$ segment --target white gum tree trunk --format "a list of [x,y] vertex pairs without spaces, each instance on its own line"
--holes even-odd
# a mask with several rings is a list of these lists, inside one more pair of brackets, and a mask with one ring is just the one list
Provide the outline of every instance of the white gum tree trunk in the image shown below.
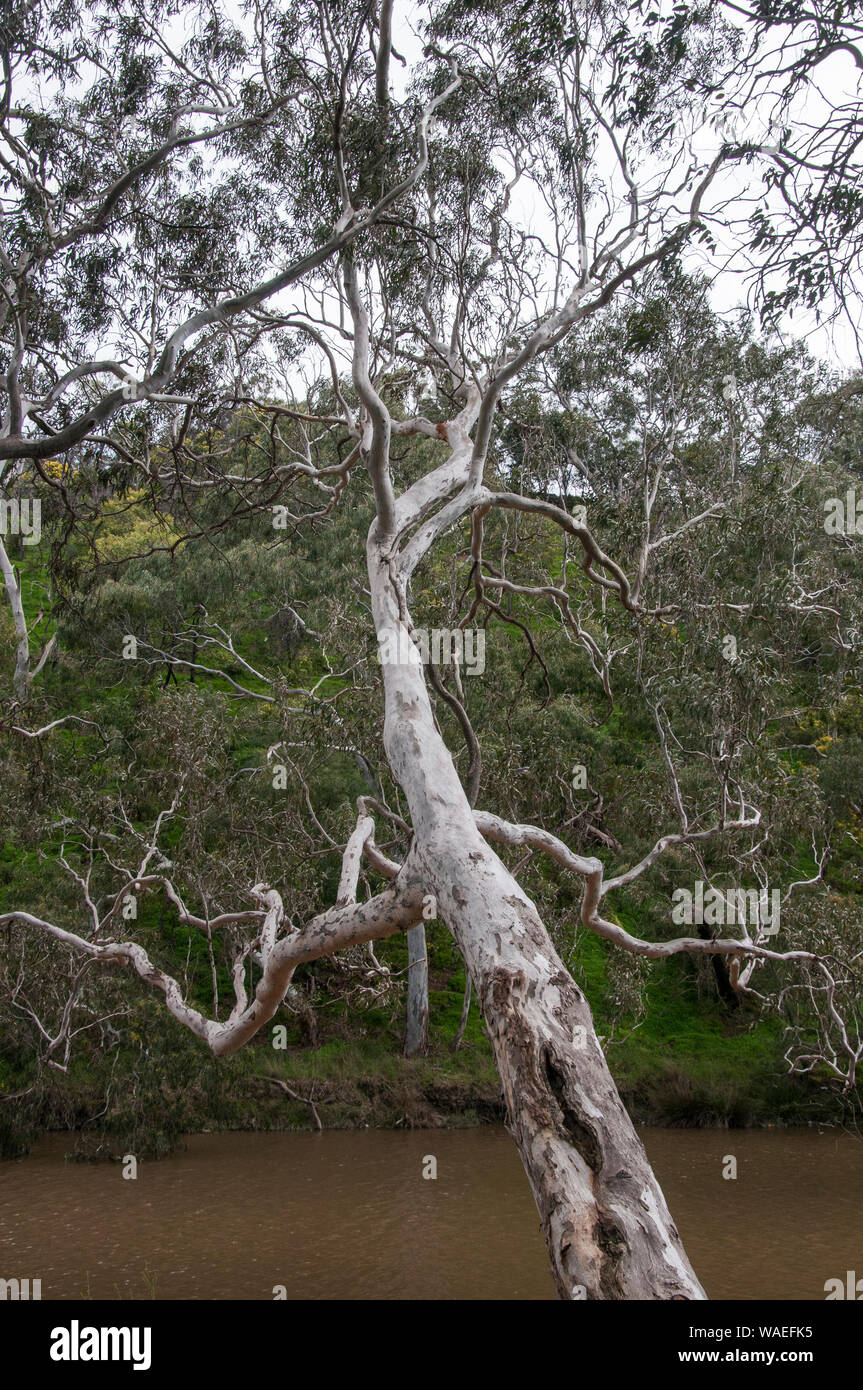
[[[560,961],[535,907],[481,835],[447,747],[436,729],[420,662],[383,661],[386,710],[384,736],[388,761],[408,800],[415,839],[413,851],[425,892],[435,894],[438,910],[466,959],[496,1056],[512,1130],[537,1204],[558,1292],[562,1299],[615,1300],[695,1300],[707,1297],[691,1267],[642,1144],[619,1097],[594,1031],[589,1004]],[[373,531],[367,549],[376,631],[408,636],[395,592],[391,563]]]

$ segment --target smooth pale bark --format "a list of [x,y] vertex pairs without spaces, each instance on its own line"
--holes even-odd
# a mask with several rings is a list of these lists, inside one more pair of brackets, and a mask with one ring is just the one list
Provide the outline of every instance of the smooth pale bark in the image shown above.
[[[588,1003],[563,966],[535,908],[481,834],[447,748],[435,725],[420,663],[385,661],[382,666],[385,694],[384,740],[389,763],[408,800],[414,837],[412,851],[425,891],[435,894],[439,914],[452,931],[472,977],[498,1065],[512,1129],[539,1210],[558,1293],[562,1299],[615,1300],[702,1299],[706,1296],[692,1269],[642,1145],[621,1102],[595,1034]],[[373,528],[368,542],[368,567],[376,632],[407,634],[405,604],[388,550]]]
[[405,1058],[425,1055],[428,1049],[429,1004],[428,987],[428,970],[425,924],[420,922],[406,933],[408,952],[408,978],[404,1051]]
[[1,538],[0,539],[0,569],[3,575],[4,584],[13,619],[17,639],[15,671],[13,677],[13,692],[16,700],[24,701],[28,695],[30,684],[30,663],[29,640],[19,581]]

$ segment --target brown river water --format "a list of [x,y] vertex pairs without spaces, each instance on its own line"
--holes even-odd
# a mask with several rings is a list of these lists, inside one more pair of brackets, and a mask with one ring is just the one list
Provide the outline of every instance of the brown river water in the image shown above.
[[[288,1299],[549,1299],[554,1297],[536,1211],[513,1141],[500,1126],[461,1130],[191,1135],[184,1150],[163,1161],[139,1163],[137,1180],[124,1179],[121,1164],[65,1163],[68,1136],[47,1136],[25,1160],[0,1163],[0,1278],[41,1278],[43,1299],[273,1299],[275,1286],[285,1286]],[[863,1141],[840,1131],[738,1131],[645,1129],[641,1133],[694,1266],[712,1299],[823,1300],[825,1280],[863,1272]],[[723,1179],[724,1159],[737,1158],[737,1179]],[[437,1178],[423,1178],[429,1156],[437,1160]]]

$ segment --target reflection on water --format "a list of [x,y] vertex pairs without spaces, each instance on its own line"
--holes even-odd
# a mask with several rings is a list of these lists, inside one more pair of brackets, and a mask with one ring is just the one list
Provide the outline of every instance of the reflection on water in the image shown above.
[[[289,1299],[546,1299],[554,1297],[536,1211],[513,1141],[499,1126],[459,1131],[379,1131],[191,1136],[186,1150],[158,1163],[139,1163],[137,1180],[123,1179],[122,1165],[64,1163],[69,1138],[49,1136],[24,1160],[0,1164],[0,1277],[41,1278],[43,1299],[271,1299],[275,1285],[284,1285]],[[649,1129],[641,1132],[694,1266],[712,1299],[824,1299],[824,1282],[854,1269],[863,1277],[863,1143],[844,1133],[805,1131],[706,1131]],[[737,1180],[722,1179],[724,1156],[737,1156]],[[423,1179],[423,1160],[437,1158],[437,1180]]]

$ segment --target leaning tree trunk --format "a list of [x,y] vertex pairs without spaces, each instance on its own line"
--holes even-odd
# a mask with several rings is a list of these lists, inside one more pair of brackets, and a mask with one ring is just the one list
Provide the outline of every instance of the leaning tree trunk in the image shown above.
[[[447,923],[466,961],[493,1046],[507,1104],[510,1124],[539,1210],[558,1294],[562,1299],[617,1300],[705,1299],[642,1145],[619,1096],[596,1037],[587,1001],[562,964],[532,902],[481,836],[447,748],[435,725],[420,664],[399,659],[383,662],[386,710],[384,736],[388,761],[407,798],[426,891],[435,894],[439,915]],[[368,559],[376,633],[407,637],[404,597],[400,612],[391,563],[370,534]]]
[[424,1056],[428,1049],[429,1008],[427,951],[425,925],[420,923],[406,932],[408,951],[408,979],[405,1036],[403,1053],[405,1057]]

